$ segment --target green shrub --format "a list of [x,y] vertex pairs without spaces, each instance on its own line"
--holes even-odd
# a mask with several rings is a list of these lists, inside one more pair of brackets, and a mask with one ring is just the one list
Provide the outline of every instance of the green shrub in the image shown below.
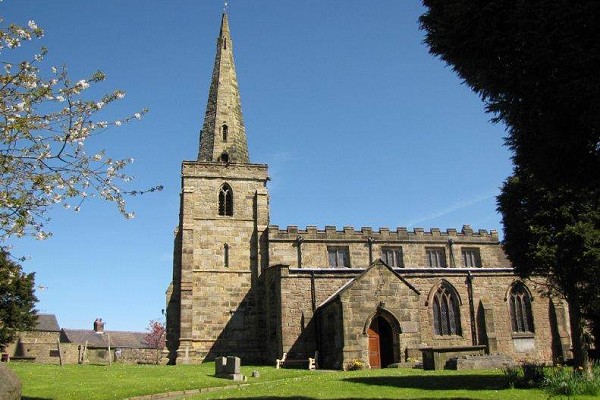
[[592,375],[589,377],[579,371],[575,371],[569,368],[559,366],[554,368],[547,373],[544,382],[544,389],[549,393],[555,395],[564,395],[568,396],[577,395],[590,395],[595,396],[600,394],[600,364],[596,364],[592,369]]
[[520,367],[516,366],[510,366],[503,368],[503,372],[509,386],[509,387],[514,388],[522,378],[521,374],[521,370]]
[[544,380],[545,375],[544,370],[544,365],[539,363],[526,362],[522,364],[523,376],[525,381],[528,386],[533,386],[541,384]]

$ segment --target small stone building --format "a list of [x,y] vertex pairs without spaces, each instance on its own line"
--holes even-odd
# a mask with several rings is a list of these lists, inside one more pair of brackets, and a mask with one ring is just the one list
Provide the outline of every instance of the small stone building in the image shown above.
[[157,350],[152,348],[146,343],[147,333],[143,332],[117,331],[108,331],[104,330],[104,322],[100,319],[95,319],[92,330],[80,329],[62,329],[60,334],[61,340],[65,347],[69,348],[69,355],[68,362],[73,363],[100,363],[117,362],[133,364],[151,364],[156,363],[157,357]]
[[58,342],[60,338],[60,328],[55,314],[38,314],[35,326],[32,330],[19,332],[13,343],[9,344],[6,350],[10,358],[19,358],[30,359],[42,363],[58,363]]
[[289,358],[309,358],[319,351],[319,365],[328,368],[343,368],[358,358],[375,368],[420,358],[422,348],[484,347],[488,354],[500,353],[516,360],[527,359],[546,362],[563,361],[569,357],[568,315],[564,300],[543,297],[536,282],[519,280],[503,253],[496,231],[474,230],[467,224],[460,229],[381,229],[325,226],[324,230],[311,225],[303,229],[293,226],[283,229],[269,222],[268,165],[250,163],[227,14],[223,14],[216,50],[216,55],[197,159],[182,163],[180,213],[174,248],[173,279],[167,293],[167,342],[171,363],[197,363],[224,355],[241,357],[244,362],[272,362],[286,352]]

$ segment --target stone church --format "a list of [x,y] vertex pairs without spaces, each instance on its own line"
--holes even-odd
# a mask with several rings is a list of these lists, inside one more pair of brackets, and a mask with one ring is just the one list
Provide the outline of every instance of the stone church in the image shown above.
[[519,280],[505,257],[496,231],[474,230],[468,224],[458,229],[355,228],[326,226],[322,229],[314,226],[281,228],[269,222],[268,165],[252,163],[248,150],[227,13],[222,19],[197,160],[182,162],[179,223],[174,246],[173,279],[167,293],[167,341],[171,363],[199,363],[223,355],[240,356],[243,362],[272,363],[286,352],[291,359],[312,358],[317,351],[320,367],[341,369],[357,358],[375,368],[421,359],[422,349],[478,349],[487,354],[502,354],[515,360],[560,361],[570,358],[567,308],[563,301],[542,296],[535,282]]

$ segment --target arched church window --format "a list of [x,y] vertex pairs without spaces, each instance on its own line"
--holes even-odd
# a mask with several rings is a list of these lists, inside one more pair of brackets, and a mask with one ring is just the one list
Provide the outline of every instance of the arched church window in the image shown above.
[[223,142],[227,142],[228,138],[228,126],[225,124],[223,124],[222,127],[222,138]]
[[439,287],[432,299],[433,307],[434,333],[441,336],[452,335],[461,335],[460,315],[458,297],[453,287],[444,282]]
[[226,182],[221,187],[219,191],[219,215],[228,216],[233,216],[233,192],[230,186]]
[[228,153],[224,151],[219,157],[219,161],[224,163],[228,163],[229,161],[229,157]]
[[532,310],[531,307],[531,297],[528,290],[522,282],[516,282],[513,286],[510,291],[509,299],[511,323],[512,325],[512,331],[516,333],[533,333],[534,331]]

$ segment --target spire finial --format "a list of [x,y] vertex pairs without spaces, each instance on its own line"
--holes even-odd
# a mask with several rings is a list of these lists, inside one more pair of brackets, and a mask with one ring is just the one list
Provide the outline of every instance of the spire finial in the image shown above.
[[224,5],[223,12],[226,13],[228,12],[228,0],[225,0],[224,3]]

